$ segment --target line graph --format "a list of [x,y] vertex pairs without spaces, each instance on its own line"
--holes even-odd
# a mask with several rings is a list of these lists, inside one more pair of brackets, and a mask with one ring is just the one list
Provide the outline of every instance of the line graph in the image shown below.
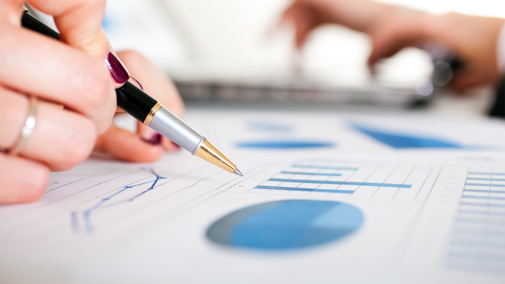
[[[154,189],[154,188],[159,181],[167,178],[159,175],[151,168],[147,169],[141,169],[150,173],[155,176],[155,179],[149,181],[131,185],[125,186],[119,190],[103,198],[90,207],[86,209],[77,211],[73,211],[70,213],[71,219],[71,223],[72,229],[74,233],[79,233],[81,225],[80,226],[79,217],[83,218],[82,219],[84,230],[87,234],[93,234],[94,228],[91,217],[93,213],[100,209],[108,208],[135,201],[137,199],[143,195]],[[143,186],[144,185],[150,185],[148,188],[133,196],[128,198],[111,203],[110,202],[112,199],[130,189]]]

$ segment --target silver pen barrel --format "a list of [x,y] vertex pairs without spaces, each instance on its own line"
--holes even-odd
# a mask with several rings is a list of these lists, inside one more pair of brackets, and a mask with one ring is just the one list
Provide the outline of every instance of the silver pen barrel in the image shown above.
[[205,140],[205,137],[201,135],[191,128],[187,124],[166,108],[160,104],[159,109],[152,115],[152,119],[148,125],[150,127],[191,153],[194,156],[202,144]]

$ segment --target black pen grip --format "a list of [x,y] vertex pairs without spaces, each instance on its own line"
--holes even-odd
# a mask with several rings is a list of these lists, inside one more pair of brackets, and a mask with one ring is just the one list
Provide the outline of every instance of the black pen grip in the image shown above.
[[32,16],[26,11],[23,14],[21,22],[22,22],[22,26],[29,29],[45,35],[60,41],[60,37],[58,33],[49,27],[47,26],[36,18]]
[[152,108],[156,105],[157,101],[149,95],[138,88],[130,82],[126,82],[122,87],[116,89],[117,101],[117,105],[122,109],[135,118],[140,121],[143,122],[148,115]]

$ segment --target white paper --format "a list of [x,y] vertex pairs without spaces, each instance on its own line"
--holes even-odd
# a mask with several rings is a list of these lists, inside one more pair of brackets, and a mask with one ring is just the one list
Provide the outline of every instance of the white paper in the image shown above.
[[[183,152],[168,154],[155,164],[131,164],[94,157],[70,171],[53,174],[45,195],[38,203],[0,207],[0,279],[3,283],[260,283],[503,283],[505,278],[505,165],[503,123],[483,120],[461,121],[401,114],[387,116],[297,112],[211,111],[189,111],[187,121],[204,134],[239,166],[245,177],[238,177]],[[280,251],[243,248],[218,244],[207,237],[206,233],[210,226],[226,215],[252,205],[285,200],[317,200],[341,202],[357,209],[365,216],[358,229],[347,236],[324,244]],[[467,147],[443,149],[397,149],[373,139],[353,127],[358,124],[380,130],[436,138]],[[290,149],[241,148],[236,144],[249,141],[315,141],[333,143],[330,147]],[[319,218],[318,226],[330,221]]]

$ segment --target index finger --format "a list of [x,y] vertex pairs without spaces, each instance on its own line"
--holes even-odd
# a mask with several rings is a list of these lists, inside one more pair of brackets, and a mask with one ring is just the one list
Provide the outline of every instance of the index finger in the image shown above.
[[30,0],[29,2],[32,6],[41,11],[54,17],[55,23],[60,32],[60,39],[68,45],[83,51],[97,58],[106,64],[115,82],[115,88],[118,88],[128,80],[130,76],[126,68],[118,58],[110,46],[110,44],[101,27],[105,11],[105,0],[68,0],[64,1],[54,0]]
[[105,0],[67,0],[63,1],[57,0],[29,0],[28,2],[34,7],[42,12],[53,16],[56,25],[60,33],[60,37],[62,41],[71,46],[93,55],[102,60],[106,59],[109,49],[109,43],[101,28],[102,23],[105,11]]

